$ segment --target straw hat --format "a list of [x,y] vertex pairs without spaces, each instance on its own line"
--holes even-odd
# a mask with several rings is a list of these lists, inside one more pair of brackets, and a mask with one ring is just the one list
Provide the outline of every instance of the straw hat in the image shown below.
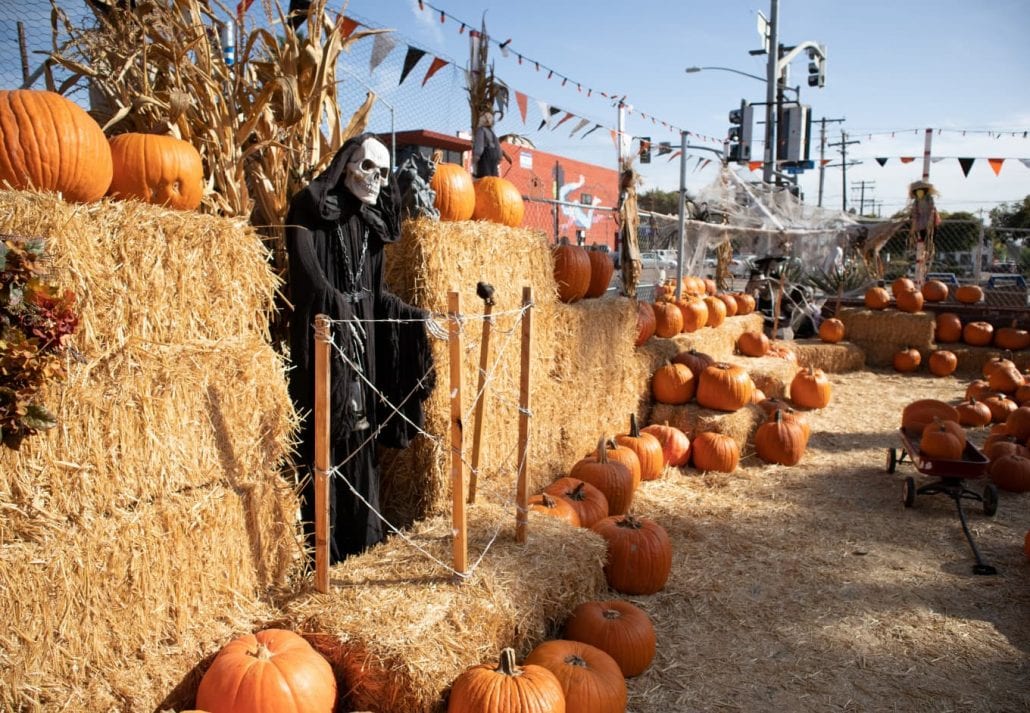
[[930,195],[937,195],[938,193],[934,186],[930,182],[919,180],[909,184],[908,192],[910,197],[914,197],[917,190],[922,189],[926,191]]

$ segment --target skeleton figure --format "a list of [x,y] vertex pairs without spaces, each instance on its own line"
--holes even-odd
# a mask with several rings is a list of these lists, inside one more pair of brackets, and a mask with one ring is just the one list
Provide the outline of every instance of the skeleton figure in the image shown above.
[[347,189],[362,202],[368,205],[373,205],[377,202],[381,188],[389,179],[390,155],[385,146],[375,138],[369,138],[360,144],[347,164],[344,182]]

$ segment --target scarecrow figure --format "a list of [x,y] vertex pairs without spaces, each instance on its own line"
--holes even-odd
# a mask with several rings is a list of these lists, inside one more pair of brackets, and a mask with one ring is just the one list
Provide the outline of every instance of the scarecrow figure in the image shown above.
[[940,221],[934,202],[933,196],[938,193],[933,185],[921,179],[910,184],[908,191],[911,203],[910,216],[910,240],[915,242],[916,263],[915,274],[915,283],[920,287],[925,279],[927,265],[932,258],[934,246],[933,242],[935,230]]
[[615,217],[616,225],[618,229],[617,240],[623,294],[631,298],[635,298],[642,265],[638,241],[639,216],[636,189],[638,175],[630,166],[621,171],[619,194]]
[[[326,170],[292,198],[287,218],[286,238],[289,261],[290,296],[294,307],[290,320],[290,355],[289,392],[302,421],[296,462],[303,475],[312,475],[314,464],[314,319],[320,313],[333,320],[331,360],[330,429],[330,462],[340,477],[330,478],[330,562],[337,562],[382,540],[385,533],[379,511],[379,472],[375,444],[403,449],[424,423],[421,405],[431,392],[436,377],[423,321],[430,315],[384,290],[384,245],[400,238],[399,190],[390,172],[390,152],[372,134],[362,134],[344,143]],[[314,478],[306,478],[302,511],[308,543],[314,543]]]

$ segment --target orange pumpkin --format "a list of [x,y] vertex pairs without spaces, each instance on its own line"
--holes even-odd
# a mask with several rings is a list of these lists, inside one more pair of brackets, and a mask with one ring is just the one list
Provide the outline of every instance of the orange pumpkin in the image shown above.
[[1007,420],[1010,414],[1018,408],[1017,403],[1000,393],[987,395],[982,399],[984,404],[990,409],[992,416],[992,422],[998,424],[1004,424]]
[[962,335],[964,343],[974,346],[986,346],[991,343],[993,336],[993,327],[990,323],[982,321],[975,321],[964,324]]
[[194,210],[200,206],[204,187],[203,166],[200,154],[192,144],[172,136],[137,133],[123,133],[110,139],[110,148],[113,164],[113,177],[107,194],[116,198],[135,198],[144,202],[180,210]]
[[575,527],[581,527],[581,522],[578,512],[567,500],[544,492],[530,497],[528,503],[530,511],[535,512],[561,520]]
[[955,290],[955,299],[964,304],[975,304],[983,300],[984,296],[983,290],[978,285],[962,285]]
[[994,337],[994,345],[1000,349],[1012,351],[1017,351],[1030,348],[1030,333],[1026,330],[1018,328],[1014,321],[1011,326],[1001,328],[996,331]]
[[109,143],[100,126],[85,110],[70,100],[54,92],[34,90],[0,90],[0,186],[6,183],[16,190],[37,190],[59,192],[68,202],[90,202],[98,200],[105,195],[112,179],[113,165]]
[[268,629],[234,639],[221,649],[201,680],[196,698],[197,708],[214,713],[264,713],[272,710],[283,713],[330,713],[336,704],[336,684],[331,666],[305,639],[290,630]]
[[1008,416],[1005,422],[1009,435],[1013,436],[1021,441],[1026,442],[1030,437],[1030,406],[1020,406],[1011,412]]
[[688,333],[694,332],[705,326],[708,322],[710,315],[709,306],[703,298],[697,297],[689,297],[677,303],[681,311],[682,321],[681,331]]
[[524,204],[521,194],[514,184],[504,178],[495,176],[485,176],[474,181],[475,205],[472,218],[478,220],[490,221],[513,227],[521,225],[524,213]]
[[451,163],[438,163],[429,185],[435,193],[434,206],[440,211],[440,221],[464,221],[472,218],[475,208],[476,196],[472,176],[463,166]]
[[986,405],[974,398],[960,403],[955,407],[958,413],[958,423],[963,426],[982,427],[991,423],[992,418],[990,410]]
[[626,514],[607,517],[593,526],[592,530],[602,536],[608,544],[606,563],[604,569],[607,582],[617,592],[636,595],[656,593],[664,587],[671,570],[672,556],[670,539],[664,527],[647,518]]
[[[624,713],[628,696],[626,683],[617,662],[604,651],[587,643],[577,641],[558,639],[543,642],[531,651],[524,661],[524,665],[542,666],[553,673],[561,685],[564,696],[566,713]],[[496,711],[495,706],[485,710]]]
[[557,284],[558,296],[561,301],[567,303],[575,302],[583,298],[590,286],[591,276],[591,262],[587,251],[583,247],[565,242],[555,246],[552,250],[554,279]]
[[954,352],[946,350],[936,350],[930,353],[928,360],[928,367],[930,372],[935,376],[942,377],[950,375],[956,370],[958,363],[957,357]]
[[[961,431],[961,426],[954,422],[942,421],[938,419],[924,429],[919,442],[919,451],[928,457],[952,460],[957,460],[961,459],[965,444],[964,433],[960,436],[954,429]],[[954,427],[949,426],[951,423]]]
[[654,435],[640,431],[635,414],[630,414],[630,428],[628,433],[617,435],[615,439],[617,444],[629,448],[637,455],[640,465],[642,482],[658,479],[665,465],[662,445]]
[[835,317],[823,320],[820,324],[818,333],[821,340],[828,343],[838,343],[844,339],[845,333],[845,326],[843,322]]
[[800,407],[819,409],[824,408],[830,403],[832,396],[832,386],[822,370],[812,367],[798,371],[792,380],[790,387],[790,397],[792,402]]
[[663,459],[667,466],[678,467],[684,465],[688,462],[690,453],[690,440],[686,433],[666,422],[662,424],[652,424],[641,430],[655,437],[661,445],[663,452]]
[[962,338],[962,333],[963,329],[960,317],[957,314],[946,312],[936,314],[935,321],[935,340],[940,343],[952,343],[959,342]]
[[714,295],[724,303],[726,310],[726,317],[732,317],[736,315],[738,310],[738,304],[736,299],[732,296],[726,293],[720,293],[718,294]]
[[756,452],[761,459],[767,462],[790,466],[795,465],[800,461],[804,453],[808,439],[803,428],[796,422],[785,419],[782,411],[777,410],[755,431],[754,440]]
[[918,312],[923,309],[924,299],[922,294],[915,286],[903,289],[894,293],[895,302],[898,309],[905,312],[912,313]]
[[656,329],[655,334],[659,337],[666,338],[670,338],[677,335],[682,331],[683,323],[683,314],[677,304],[666,302],[658,302],[653,304],[653,310],[655,314],[656,322]]
[[893,366],[896,371],[903,373],[910,373],[916,371],[921,363],[921,355],[919,351],[910,347],[897,351],[893,357]]
[[749,374],[742,368],[732,364],[718,362],[703,370],[698,380],[696,399],[701,406],[722,411],[735,411],[751,402],[755,386]]
[[582,527],[588,528],[601,519],[609,515],[607,498],[602,491],[595,486],[575,478],[563,477],[544,488],[544,493],[564,500],[570,504],[576,511]]
[[769,353],[770,346],[770,342],[767,336],[762,331],[746,331],[740,335],[737,341],[737,347],[741,354],[751,357],[762,357]]
[[929,280],[921,288],[922,295],[926,302],[936,303],[946,300],[949,294],[948,286],[944,282],[937,280]]
[[707,307],[708,315],[705,325],[715,328],[720,326],[724,323],[727,316],[727,309],[725,303],[721,300],[712,296],[708,296],[703,298],[705,304]]
[[673,405],[680,405],[689,402],[695,395],[697,380],[694,374],[689,368],[682,364],[668,362],[656,370],[652,378],[652,392],[656,402]]
[[676,354],[671,360],[672,363],[680,363],[690,368],[694,375],[698,375],[708,366],[716,362],[712,356],[698,351],[693,347],[688,350],[682,351]]
[[942,401],[934,399],[920,399],[905,406],[902,413],[902,426],[906,431],[915,435],[921,435],[925,427],[936,419],[958,422],[959,416],[955,407]]
[[740,456],[739,445],[732,437],[723,434],[712,432],[703,432],[696,435],[692,443],[692,461],[695,468],[702,471],[731,472],[737,468]]
[[635,471],[626,463],[609,457],[608,439],[602,436],[594,453],[581,459],[573,466],[568,476],[589,483],[599,489],[605,496],[608,503],[609,515],[621,515],[628,511],[640,478],[639,462],[633,452],[625,449],[637,461]]
[[906,290],[915,289],[915,284],[913,280],[906,277],[902,276],[895,279],[891,284],[891,291],[896,298],[898,293]]
[[745,315],[753,313],[756,307],[756,301],[753,295],[742,293],[734,293],[733,296],[737,304],[737,315]]
[[514,649],[506,648],[501,652],[498,664],[481,664],[470,667],[457,677],[452,685],[448,701],[447,713],[477,713],[481,711],[496,711],[500,713],[566,713],[563,688],[555,675],[545,667],[532,664],[517,667]]
[[637,336],[635,340],[635,346],[640,346],[647,342],[655,334],[656,328],[656,318],[653,306],[649,303],[644,301],[637,300]]
[[882,310],[889,306],[891,300],[890,295],[885,288],[877,286],[869,288],[864,295],[864,304],[866,308],[873,310]]
[[1014,365],[1005,365],[992,370],[988,377],[988,383],[991,390],[1009,395],[1014,394],[1019,387],[1023,385],[1025,380],[1023,376]]
[[989,468],[990,478],[1000,489],[1017,493],[1030,492],[1030,458],[1019,455],[1010,454],[1001,456],[992,462]]
[[605,294],[609,288],[614,271],[614,262],[609,253],[601,250],[587,250],[590,263],[590,278],[588,287],[584,296],[588,298],[596,298]]
[[654,627],[646,612],[628,601],[618,600],[584,602],[575,608],[565,623],[563,633],[564,638],[592,645],[609,654],[615,660],[624,677],[634,677],[646,670],[651,663],[656,652],[656,635]]

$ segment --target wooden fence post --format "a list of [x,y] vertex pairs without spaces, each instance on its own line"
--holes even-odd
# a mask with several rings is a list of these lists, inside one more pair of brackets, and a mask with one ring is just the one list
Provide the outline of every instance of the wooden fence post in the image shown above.
[[315,585],[318,592],[326,593],[329,589],[329,494],[328,471],[330,467],[330,396],[331,380],[330,357],[330,320],[326,315],[318,314],[315,320],[315,443],[314,466],[315,528]]
[[477,290],[484,301],[484,316],[482,334],[478,384],[476,394],[477,400],[476,404],[471,462],[471,471],[469,479],[468,498],[467,502],[471,504],[475,502],[484,414],[486,375],[489,359],[489,345],[492,328],[492,309],[494,304],[492,287],[488,286],[490,291],[485,297],[481,290]]
[[464,492],[463,447],[462,403],[461,392],[461,366],[462,354],[460,338],[460,295],[456,289],[452,289],[448,296],[450,383],[451,408],[450,413],[451,469],[452,501],[453,505],[452,524],[454,534],[453,549],[453,566],[456,572],[465,575],[467,568],[467,527]]
[[523,290],[523,300],[520,387],[519,432],[518,441],[518,465],[516,539],[517,543],[524,543],[527,537],[528,511],[528,481],[526,472],[529,442],[530,381],[533,289],[527,285]]

